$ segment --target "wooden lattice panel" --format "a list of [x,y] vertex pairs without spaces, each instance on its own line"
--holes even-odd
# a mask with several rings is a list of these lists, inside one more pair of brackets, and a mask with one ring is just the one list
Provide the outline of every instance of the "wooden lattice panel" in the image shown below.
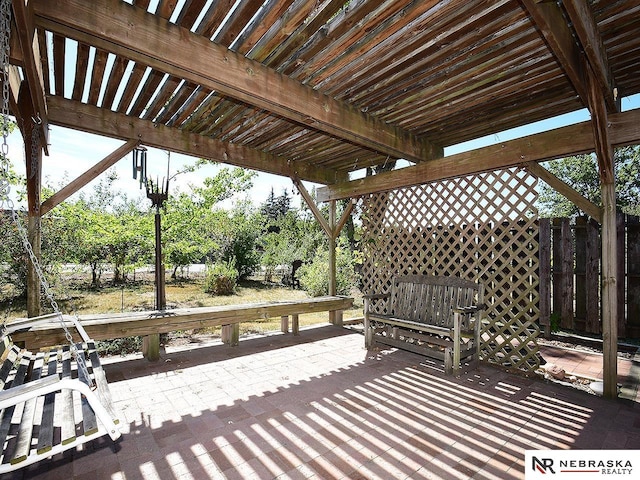
[[485,284],[486,316],[481,333],[481,356],[484,360],[525,371],[533,371],[539,367],[538,344],[538,263],[537,259],[538,241],[537,211],[535,207],[537,179],[523,170],[511,169],[413,187],[369,196],[364,201],[362,213],[363,232],[362,247],[364,258],[362,273],[364,293],[388,292],[393,276],[413,274],[453,275]]

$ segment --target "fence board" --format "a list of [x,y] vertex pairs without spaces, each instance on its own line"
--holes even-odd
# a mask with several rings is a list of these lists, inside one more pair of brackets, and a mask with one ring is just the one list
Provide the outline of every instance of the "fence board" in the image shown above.
[[574,324],[576,329],[581,330],[586,330],[587,304],[587,228],[586,226],[587,218],[583,217],[576,218],[575,231],[575,311],[575,317]]
[[594,219],[590,219],[585,225],[586,229],[586,269],[586,330],[588,333],[601,334],[600,313],[600,272],[601,252],[600,245],[599,226]]
[[545,335],[549,335],[550,331],[549,328],[551,324],[550,320],[551,312],[551,223],[549,218],[541,218],[539,221],[539,295],[540,325],[545,326]]
[[640,217],[634,216],[628,216],[627,219],[627,314],[627,336],[633,338],[640,338]]
[[562,295],[560,298],[560,322],[562,328],[573,329],[575,326],[573,322],[573,260],[574,256],[573,249],[573,237],[571,234],[571,225],[568,218],[563,218],[560,222],[560,240],[562,252],[562,257],[560,257],[561,269],[561,281]]
[[616,257],[618,277],[616,284],[617,304],[617,313],[618,325],[617,327],[618,337],[626,337],[626,327],[627,323],[625,315],[625,295],[626,291],[625,272],[625,264],[626,252],[625,245],[626,215],[617,211],[616,220],[616,230],[617,240],[616,251],[617,259]]
[[[545,230],[545,219],[540,219],[539,259],[540,263],[540,304],[541,318],[540,325],[544,326],[542,318],[548,293],[545,290],[544,273],[547,268],[551,271],[551,312],[561,314],[560,328],[599,335],[602,333],[601,312],[601,242],[600,227],[594,219],[577,218],[575,225],[571,226],[568,219],[551,219],[551,232]],[[640,217],[619,214],[617,218],[618,268],[617,290],[618,308],[618,337],[623,338],[640,338]],[[575,268],[570,267],[575,263]]]

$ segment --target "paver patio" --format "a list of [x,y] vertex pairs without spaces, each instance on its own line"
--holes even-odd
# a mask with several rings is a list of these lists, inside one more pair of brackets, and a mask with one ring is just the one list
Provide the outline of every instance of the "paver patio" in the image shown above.
[[301,330],[300,336],[276,334],[244,339],[236,349],[216,341],[168,349],[159,363],[150,363],[135,355],[103,361],[117,408],[121,411],[124,434],[115,451],[109,439],[98,440],[82,451],[33,466],[3,478],[72,479],[263,479],[267,478],[432,479],[523,479],[525,449],[640,449],[640,405],[632,401],[603,399],[580,391],[508,373],[485,365],[459,378],[445,377],[440,366],[409,352],[391,350],[366,352],[361,334],[329,325]]

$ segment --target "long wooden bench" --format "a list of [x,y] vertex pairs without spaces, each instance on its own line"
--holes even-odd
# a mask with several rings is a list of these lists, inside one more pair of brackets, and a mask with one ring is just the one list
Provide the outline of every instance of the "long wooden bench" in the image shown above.
[[365,347],[371,348],[375,342],[411,351],[444,361],[445,373],[458,375],[465,362],[471,369],[478,363],[479,332],[483,309],[483,285],[456,277],[444,277],[424,275],[410,275],[393,278],[390,292],[382,294],[364,295],[364,304]]
[[21,468],[70,449],[104,435],[108,435],[114,440],[120,437],[119,422],[114,410],[106,378],[93,342],[75,320],[71,318],[69,327],[75,327],[81,339],[75,346],[76,353],[84,359],[85,368],[80,367],[72,354],[71,344],[47,348],[33,353],[17,346],[12,339],[13,334],[52,322],[52,316],[18,321],[8,326],[3,325],[0,347],[0,388],[0,446],[5,446],[0,453],[0,474]]
[[[84,315],[79,317],[89,336],[95,340],[104,340],[135,336],[146,336],[182,330],[187,330],[221,326],[223,340],[230,345],[239,345],[239,323],[266,318],[281,318],[282,331],[288,331],[290,317],[293,334],[298,334],[299,326],[299,315],[327,311],[334,319],[335,324],[342,324],[342,312],[352,307],[354,298],[338,296],[324,296],[292,301],[280,301],[209,307],[188,308],[160,311],[127,312],[114,314]],[[24,342],[28,348],[39,348],[55,342],[64,343],[64,333],[53,323],[14,334],[14,341]]]

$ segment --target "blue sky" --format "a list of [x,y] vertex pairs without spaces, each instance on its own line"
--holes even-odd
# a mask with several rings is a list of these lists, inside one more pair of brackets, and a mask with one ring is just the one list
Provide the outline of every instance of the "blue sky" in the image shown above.
[[[50,155],[43,160],[43,178],[45,183],[59,188],[83,173],[93,165],[122,145],[122,141],[75,131],[53,126],[50,133]],[[573,113],[499,133],[447,148],[444,155],[461,152],[588,120],[589,116],[588,111],[583,110]],[[254,182],[254,187],[248,194],[256,206],[265,200],[273,188],[278,196],[284,189],[293,190],[291,179],[260,173]],[[137,181],[132,178],[131,154],[116,163],[115,169],[118,175],[117,188],[133,198],[145,198],[144,190],[140,190]],[[189,184],[202,185],[202,178],[215,175],[220,166],[211,165],[201,168],[196,173],[179,175],[172,181],[171,190],[187,191]],[[168,155],[166,151],[155,149],[149,149],[148,158],[148,173],[151,178],[166,176]],[[16,132],[9,137],[9,156],[18,172],[24,173],[24,149],[20,134]],[[186,165],[194,163],[197,159],[178,154],[170,154],[170,170],[172,175]],[[622,99],[624,110],[640,108],[640,94]],[[83,192],[90,193],[98,179],[84,187]],[[292,203],[297,206],[297,199]]]

